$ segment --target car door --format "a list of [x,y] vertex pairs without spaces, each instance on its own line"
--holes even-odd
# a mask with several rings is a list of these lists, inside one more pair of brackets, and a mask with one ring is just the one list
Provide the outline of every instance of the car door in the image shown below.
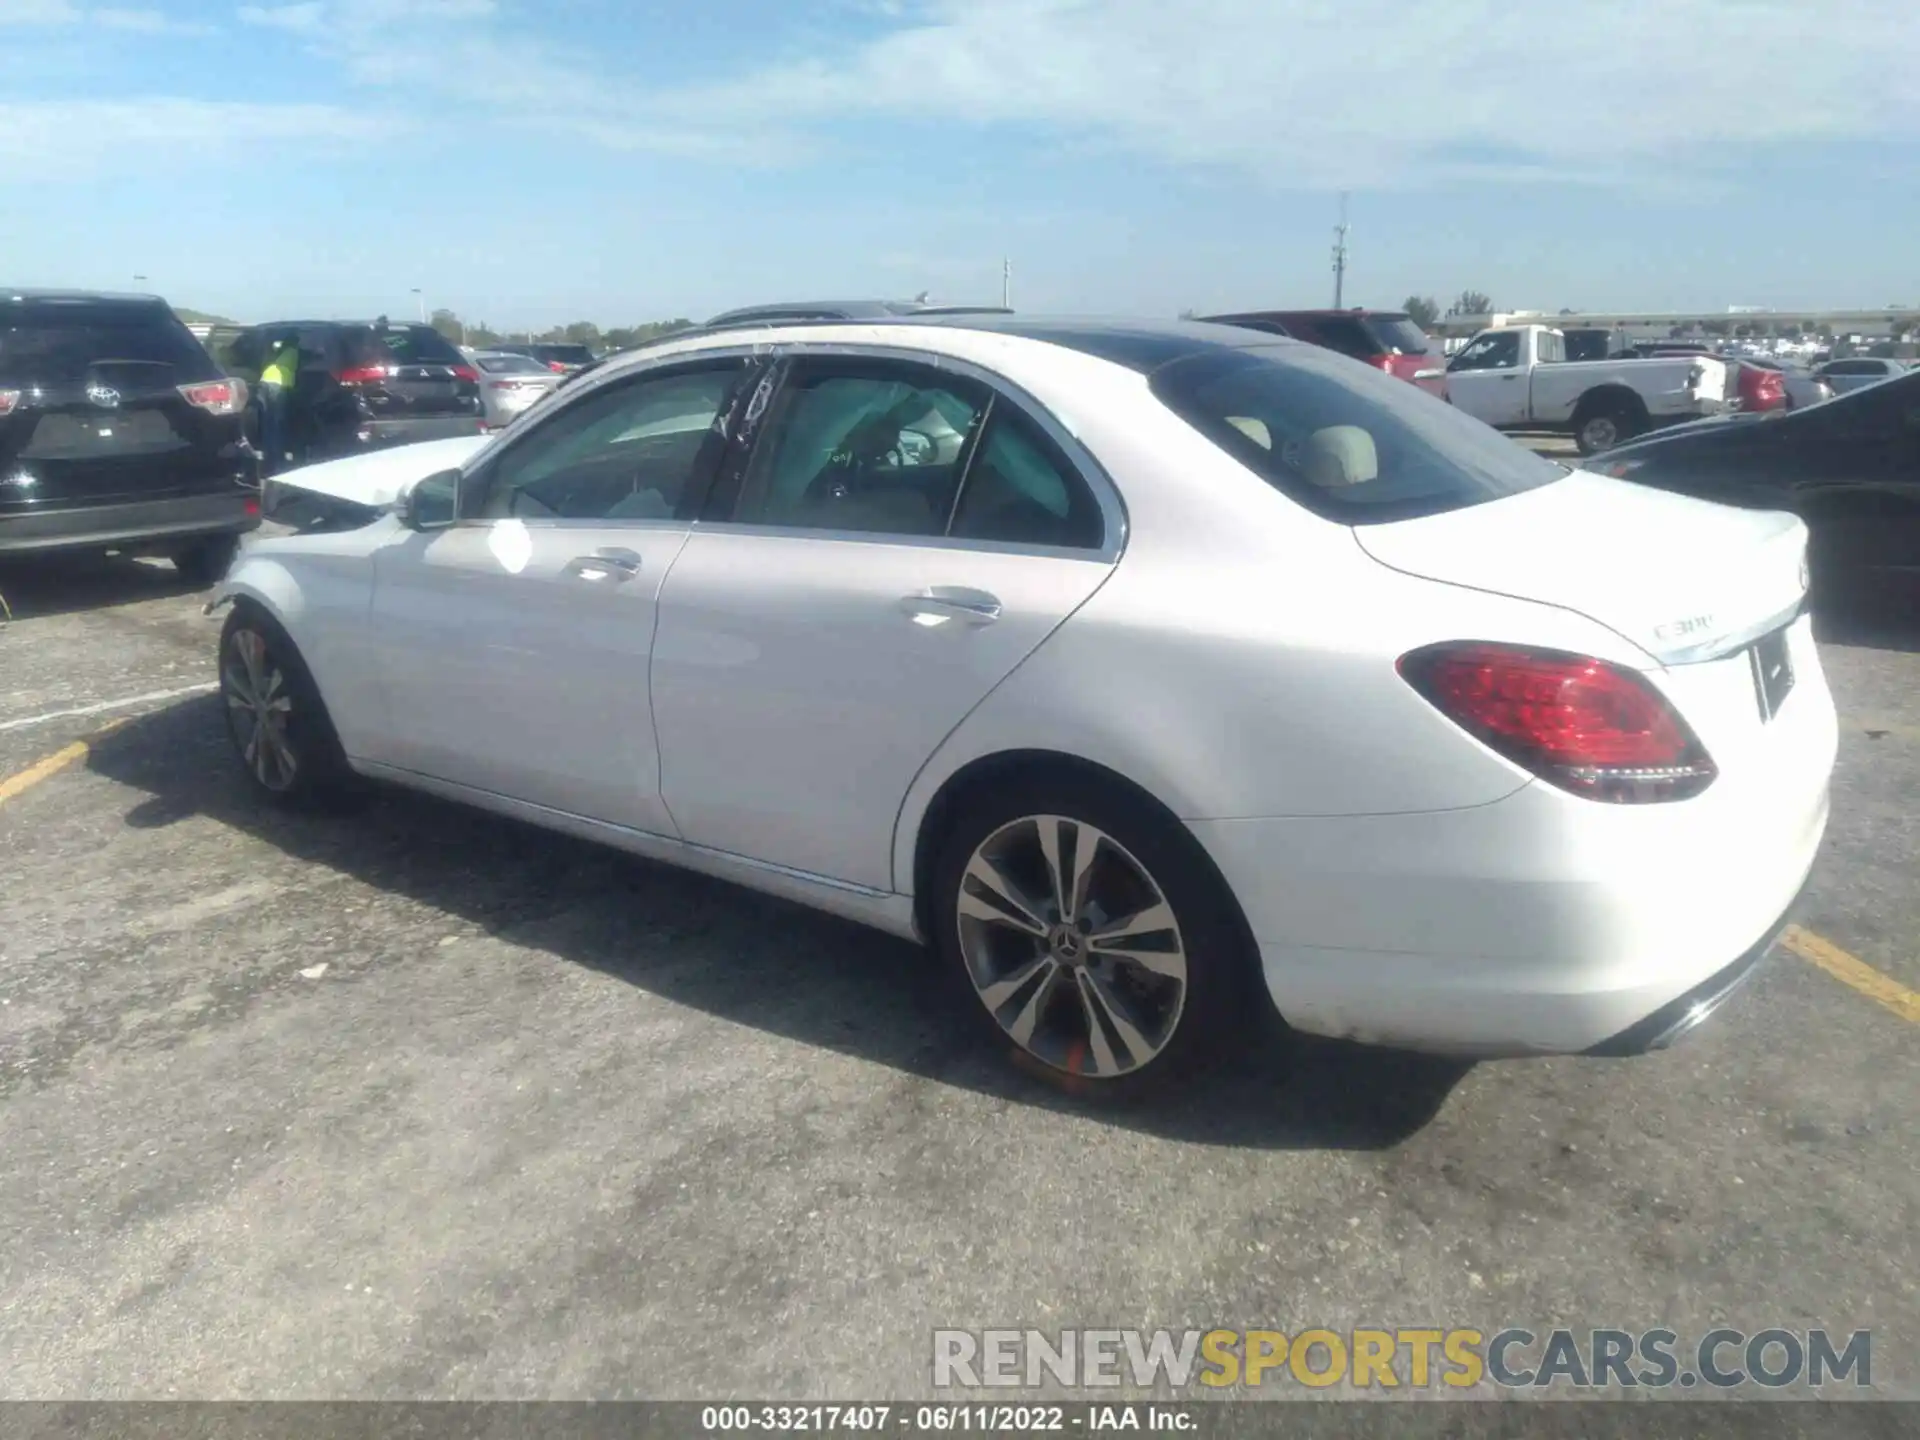
[[1456,407],[1490,425],[1511,427],[1523,424],[1529,417],[1529,388],[1526,371],[1521,365],[1521,332],[1517,330],[1485,332],[1454,357],[1447,370],[1448,393]]
[[1874,590],[1893,582],[1910,583],[1920,578],[1920,375],[1893,380],[1828,403],[1792,419],[1796,428],[1779,448],[1778,465],[1791,474],[1795,508],[1809,524],[1810,563],[1825,585]]
[[1110,575],[1122,536],[1118,504],[1069,458],[1073,444],[1054,420],[986,381],[890,356],[802,354],[782,364],[777,388],[748,405],[750,451],[722,481],[669,578],[661,600],[653,695],[665,800],[687,841],[878,892],[895,888],[890,857],[895,823],[908,786],[948,733]]
[[675,833],[662,801],[648,687],[658,596],[726,445],[724,417],[749,362],[735,356],[669,363],[592,384],[495,452],[487,451],[460,484],[456,521],[443,528],[411,534],[377,552],[371,622],[386,705],[384,762],[401,769],[589,818],[660,834]]

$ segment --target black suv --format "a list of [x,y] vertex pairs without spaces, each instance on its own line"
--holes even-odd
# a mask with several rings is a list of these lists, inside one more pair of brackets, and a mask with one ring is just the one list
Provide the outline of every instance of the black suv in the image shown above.
[[165,554],[192,580],[210,583],[224,573],[242,535],[260,524],[254,457],[242,429],[247,387],[227,377],[163,300],[150,296],[0,289],[0,557],[36,552],[91,550]]
[[[477,433],[484,428],[485,418],[477,370],[450,342],[427,324],[377,322],[285,321],[249,326],[230,341],[221,355],[229,373],[255,384],[278,343],[291,337],[299,346],[299,369],[286,405],[285,455],[266,458],[270,472],[396,444]],[[251,427],[258,434],[257,413]]]

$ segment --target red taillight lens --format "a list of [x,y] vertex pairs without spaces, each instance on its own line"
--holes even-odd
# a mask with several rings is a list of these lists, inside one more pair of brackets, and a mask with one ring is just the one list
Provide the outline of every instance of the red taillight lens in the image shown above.
[[458,379],[466,381],[478,381],[478,372],[472,367],[464,364],[452,367],[452,373]]
[[371,384],[383,382],[390,373],[389,367],[378,365],[349,366],[336,373],[335,378],[340,384]]
[[1375,368],[1390,374],[1395,372],[1394,356],[1381,354],[1367,357],[1366,363]]
[[182,385],[178,387],[179,392],[190,404],[216,415],[228,415],[237,413],[245,408],[247,397],[247,388],[244,381],[228,378],[219,380]]
[[0,390],[0,416],[8,415],[17,407],[20,399],[20,392],[16,390]]
[[1616,804],[1685,799],[1702,792],[1718,773],[1703,747],[1668,701],[1640,674],[1592,657],[1484,643],[1434,645],[1402,657],[1397,666],[1402,677],[1443,714],[1492,749],[1550,783],[1579,795]]
[[258,516],[260,512],[260,504],[257,498],[249,497],[243,503],[243,512],[250,517]]
[[557,362],[548,362],[548,368],[555,373],[562,374],[566,374],[567,368],[563,363]]

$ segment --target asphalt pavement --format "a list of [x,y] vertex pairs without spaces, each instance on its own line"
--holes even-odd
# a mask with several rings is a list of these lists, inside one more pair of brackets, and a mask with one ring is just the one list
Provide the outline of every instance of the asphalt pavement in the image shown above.
[[[17,617],[0,635],[0,1234],[0,1398],[912,1397],[929,1395],[934,1328],[1397,1326],[1872,1329],[1874,1391],[1920,1398],[1920,1182],[1914,1018],[1784,949],[1724,1012],[1673,1051],[1627,1061],[1561,1060],[1464,1065],[1330,1044],[1309,1046],[1293,1067],[1256,1053],[1157,1108],[1107,1115],[1052,1096],[971,1043],[923,954],[910,946],[722,885],[420,798],[388,793],[353,816],[287,818],[247,797],[209,694],[216,623],[160,562],[0,574]],[[1920,638],[1829,626],[1822,649],[1844,720],[1830,837],[1799,919],[1805,931],[1899,985],[1920,986]]]

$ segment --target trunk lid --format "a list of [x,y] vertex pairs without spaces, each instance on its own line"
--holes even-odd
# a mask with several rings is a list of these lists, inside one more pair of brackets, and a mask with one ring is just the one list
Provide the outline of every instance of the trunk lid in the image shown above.
[[1686,664],[1728,654],[1788,622],[1806,595],[1806,526],[1793,514],[1732,508],[1577,471],[1565,479],[1524,493],[1429,517],[1354,528],[1360,547],[1382,565],[1423,578],[1560,606],[1606,625],[1663,664]]

